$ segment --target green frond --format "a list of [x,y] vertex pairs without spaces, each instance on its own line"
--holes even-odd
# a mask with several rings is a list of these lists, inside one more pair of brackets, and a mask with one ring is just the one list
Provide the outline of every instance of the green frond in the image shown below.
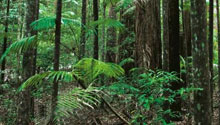
[[90,25],[91,26],[95,26],[105,24],[106,27],[123,28],[124,26],[120,21],[112,19],[99,19],[101,20],[91,22]]
[[35,36],[30,36],[32,37],[28,37],[14,43],[9,46],[3,54],[0,60],[0,62],[2,62],[6,56],[10,53],[21,53],[26,51],[31,48],[35,47],[37,44],[37,37]]
[[81,60],[80,60],[75,66],[74,72],[78,72],[73,74],[80,74],[82,79],[85,81],[89,82],[95,79],[98,75],[103,74],[107,76],[108,77],[112,77],[116,78],[123,75],[124,73],[124,71],[122,67],[116,64],[111,63],[107,63],[91,58],[85,58]]
[[[100,102],[98,98],[100,97],[96,94],[101,90],[96,89],[98,88],[92,87],[91,86],[86,89],[75,88],[72,90],[59,96],[58,97],[58,103],[56,112],[57,116],[57,118],[64,117],[62,116],[68,117],[70,116],[74,109],[86,107],[92,108]],[[97,96],[94,96],[95,95]]]
[[134,0],[120,0],[117,4],[117,9],[116,7],[117,11],[119,9],[126,9],[127,8],[131,5],[132,5]]
[[[31,27],[35,30],[47,30],[53,28],[55,28],[55,22],[56,18],[54,17],[44,17],[46,18],[41,18],[38,20],[34,21],[31,25]],[[61,20],[62,24],[66,25],[70,25],[71,24],[77,26],[81,26],[81,22],[78,20],[66,18],[62,18]]]
[[24,82],[19,89],[19,91],[21,91],[26,88],[30,86],[32,86],[42,83],[43,80],[46,79],[53,81],[56,80],[54,81],[62,80],[60,81],[70,82],[74,80],[72,72],[60,71],[49,71],[51,72],[40,73],[42,74],[37,74],[31,77]]
[[125,64],[134,62],[134,59],[130,58],[127,58],[123,60],[119,63],[120,66],[124,66]]

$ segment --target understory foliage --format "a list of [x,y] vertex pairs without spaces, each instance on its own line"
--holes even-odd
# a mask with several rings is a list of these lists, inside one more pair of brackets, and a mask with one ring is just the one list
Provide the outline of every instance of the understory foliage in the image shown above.
[[124,98],[122,99],[124,100],[120,102],[125,104],[128,111],[128,113],[132,118],[131,123],[134,124],[168,124],[165,120],[165,116],[176,117],[176,116],[180,116],[180,112],[174,112],[169,109],[164,110],[164,106],[170,104],[174,103],[174,98],[180,95],[183,100],[187,99],[191,92],[195,91],[202,90],[202,89],[192,87],[188,88],[182,88],[178,90],[175,91],[170,88],[172,83],[173,82],[178,81],[182,81],[175,75],[178,75],[174,72],[171,72],[171,73],[159,70],[157,71],[148,70],[143,73],[139,73],[141,72],[139,71],[144,72],[139,69],[132,69],[131,72],[131,77],[121,77],[118,81],[113,83],[112,85],[103,87],[104,90],[108,91],[110,95],[114,96],[116,95],[120,98]]

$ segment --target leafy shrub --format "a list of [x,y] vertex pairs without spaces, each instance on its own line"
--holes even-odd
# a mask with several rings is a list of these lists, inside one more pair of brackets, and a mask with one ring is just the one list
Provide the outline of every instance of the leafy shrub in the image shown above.
[[197,90],[202,90],[191,87],[192,88],[182,88],[178,90],[174,91],[175,90],[170,89],[171,83],[178,81],[182,81],[176,76],[176,73],[172,72],[171,73],[158,70],[159,71],[151,71],[153,70],[144,71],[144,73],[139,73],[140,69],[134,69],[131,72],[132,75],[129,77],[123,77],[117,82],[109,86],[104,88],[108,90],[111,95],[117,95],[123,97],[125,101],[127,109],[132,118],[132,124],[167,124],[164,117],[166,115],[172,116],[170,117],[178,116],[178,113],[173,112],[169,109],[163,109],[165,102],[169,102],[169,104],[171,104],[175,102],[174,98],[178,95],[182,95],[180,96],[184,98],[182,99],[187,99],[186,97],[188,96],[190,92]]

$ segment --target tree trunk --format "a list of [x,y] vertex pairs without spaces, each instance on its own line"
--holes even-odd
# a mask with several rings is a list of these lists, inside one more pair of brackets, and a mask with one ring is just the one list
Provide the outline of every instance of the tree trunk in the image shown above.
[[[31,111],[31,98],[30,89],[28,88],[19,95],[20,99],[20,103],[19,105],[17,123],[20,124],[25,125],[30,123],[31,120],[30,119],[31,114],[35,114],[31,112],[34,110]],[[25,36],[28,37],[29,37],[36,34],[35,33],[31,28],[30,25],[33,21],[35,21],[36,10],[36,6],[37,4],[35,0],[33,1],[27,0],[26,3],[27,3],[26,16],[26,25]],[[27,79],[33,75],[33,63],[34,49],[30,49],[26,51],[23,56],[22,66],[23,70],[22,77],[23,75],[23,81],[27,80]]]
[[[219,0],[216,0],[216,3],[217,7],[216,5],[217,15],[217,24],[218,34],[217,32],[218,40],[218,76],[220,76],[220,26],[219,13],[220,15],[219,10]],[[220,77],[218,77],[218,90],[220,93]],[[218,123],[220,124],[220,106],[218,108],[219,114],[218,118],[219,116],[219,119]],[[219,102],[220,102],[220,101],[217,103],[219,103],[220,104]],[[220,94],[219,95],[220,97]]]
[[[35,75],[36,71],[37,63],[37,47],[38,46],[34,47],[33,54],[33,64],[32,75]],[[34,118],[34,106],[35,108],[34,102],[34,98],[32,95],[31,97],[30,112],[31,118]],[[38,20],[39,16],[39,0],[34,0],[36,1],[36,5],[35,8],[36,6],[35,11],[35,20]],[[36,35],[39,33],[36,31],[34,31],[32,35]],[[34,89],[36,88],[32,87],[32,91],[36,90]]]
[[169,20],[168,22],[169,14],[169,7],[168,9],[169,5],[169,0],[163,0],[163,70],[165,71],[169,71]]
[[210,78],[210,82],[211,96],[211,102],[212,108],[211,106],[212,113],[213,111],[213,85],[214,87],[213,82],[213,16],[214,6],[213,8],[214,3],[213,0],[210,0],[209,3],[209,39],[208,37],[209,41],[209,60],[210,74],[211,74]]
[[[9,14],[10,4],[10,0],[7,0],[7,7],[6,11],[5,24],[5,32],[3,45],[2,54],[6,51],[7,47],[7,43],[8,37],[9,36],[8,33],[8,22]],[[1,69],[2,73],[1,74],[1,82],[3,83],[4,82],[5,72],[4,74],[6,62],[5,58],[2,62]]]
[[[179,54],[180,43],[179,34],[180,36],[179,29],[180,31],[179,16],[179,1],[177,0],[169,0],[168,7],[169,11],[168,9],[169,17],[168,15],[169,31],[169,71],[172,72],[176,72],[179,78],[180,70],[180,52]],[[181,100],[179,96],[178,95],[175,99],[175,101],[170,107],[172,111],[176,112],[180,112],[181,110]],[[182,86],[183,85],[179,82],[173,82],[171,88],[173,90],[177,90],[181,88]],[[173,120],[176,121],[182,120],[180,118],[176,117],[175,117],[171,119]]]
[[[107,47],[106,60],[108,62],[112,62],[116,63],[116,47],[115,49],[116,45],[116,36],[117,38],[116,29],[114,27],[110,27],[107,32],[108,34],[107,45],[106,49]],[[115,19],[116,21],[116,16],[115,7],[116,6],[112,5],[111,6],[109,9],[109,18],[111,19]]]
[[[57,0],[56,18],[56,23],[55,38],[55,42],[54,59],[54,71],[59,71],[59,65],[60,51],[60,47],[61,31],[61,20],[62,14],[61,16],[62,10],[62,0]],[[51,121],[51,125],[54,125],[56,123],[55,118],[55,110],[57,105],[58,87],[58,81],[55,80],[53,84],[53,88],[52,101]]]
[[[102,57],[101,55],[101,60],[104,61],[106,60],[105,55],[106,57],[106,51],[105,53],[106,49],[106,37],[105,39],[106,35],[105,37],[106,32],[105,29],[106,31],[105,24],[103,24],[102,27],[102,46],[101,50],[102,54],[101,53]],[[106,19],[106,6],[107,6],[105,1],[103,1],[103,19]]]
[[80,59],[84,57],[85,53],[85,49],[86,39],[86,24],[87,10],[87,0],[82,0],[82,15],[81,26],[82,24],[81,29],[81,43],[80,41],[81,45],[80,48],[81,46],[80,53]]
[[160,64],[161,58],[161,43],[160,30],[157,29],[160,29],[160,19],[160,1],[156,0],[158,1],[137,0],[136,3],[136,24],[135,28],[136,34],[136,57],[135,61],[137,66],[142,67],[144,67],[150,69],[156,69],[160,67],[162,65]]
[[[99,55],[99,46],[98,39],[99,41],[98,36],[98,26],[99,25],[95,26],[95,30],[94,41],[94,56],[93,54],[94,59],[98,59]],[[93,11],[94,21],[97,21],[99,16],[98,13],[98,0],[93,0]]]
[[206,15],[206,0],[191,0],[191,9],[192,35],[192,43],[193,47],[192,51],[193,59],[193,67],[194,79],[193,83],[195,84],[195,87],[201,88],[204,90],[195,92],[194,97],[194,108],[195,124],[210,125],[211,125],[212,121],[211,116],[211,107],[210,84],[209,63],[208,58],[209,60],[208,51],[207,32],[206,28],[207,24]]

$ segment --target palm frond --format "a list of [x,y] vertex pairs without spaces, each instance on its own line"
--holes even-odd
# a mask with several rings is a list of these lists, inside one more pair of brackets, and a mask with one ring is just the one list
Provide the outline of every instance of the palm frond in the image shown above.
[[19,89],[19,91],[21,91],[26,88],[30,86],[38,85],[38,84],[42,83],[43,80],[46,79],[53,81],[56,80],[54,81],[62,80],[60,81],[70,82],[74,80],[74,78],[72,72],[60,71],[49,71],[51,72],[40,73],[42,74],[37,74],[31,77],[23,83]]
[[[31,25],[31,27],[35,30],[47,30],[53,28],[55,28],[55,22],[56,18],[54,17],[44,17],[46,18],[41,18],[38,20],[34,21]],[[66,18],[62,18],[61,20],[62,24],[66,25],[70,25],[71,24],[75,26],[81,26],[81,22],[78,20]]]
[[[96,94],[101,90],[98,90],[97,88],[89,86],[87,89],[74,88],[74,89],[63,94],[59,96],[58,97],[58,103],[56,111],[57,117],[57,118],[64,117],[69,117],[73,111],[74,109],[86,107],[92,108],[99,103],[100,103],[99,98],[100,97]],[[95,95],[97,96],[94,96]]]
[[6,56],[10,53],[21,53],[26,51],[31,48],[35,47],[37,44],[37,37],[35,36],[30,36],[32,37],[28,37],[14,43],[9,46],[6,50],[1,57],[0,62],[2,62]]
[[103,74],[107,76],[108,77],[112,77],[116,78],[124,74],[124,71],[122,67],[116,64],[111,63],[107,63],[91,58],[85,58],[81,60],[73,67],[75,67],[74,72],[77,72],[73,74],[80,74],[82,79],[85,81],[90,82],[95,79],[98,75]]

